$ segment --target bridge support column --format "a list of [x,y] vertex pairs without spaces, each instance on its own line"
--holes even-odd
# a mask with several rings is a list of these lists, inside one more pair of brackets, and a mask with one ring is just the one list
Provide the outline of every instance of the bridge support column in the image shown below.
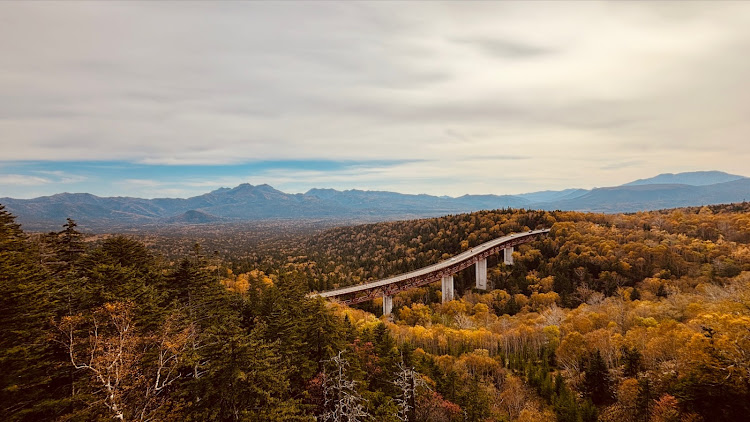
[[453,300],[454,296],[454,279],[452,274],[448,276],[442,276],[442,303]]
[[503,249],[504,263],[506,265],[513,265],[513,258],[512,254],[514,250],[513,246],[506,248]]
[[476,272],[475,271],[476,277],[476,288],[482,290],[487,290],[487,259],[482,259],[477,261],[475,266]]
[[391,314],[392,313],[393,303],[393,297],[389,295],[385,294],[383,296],[383,315],[387,316]]

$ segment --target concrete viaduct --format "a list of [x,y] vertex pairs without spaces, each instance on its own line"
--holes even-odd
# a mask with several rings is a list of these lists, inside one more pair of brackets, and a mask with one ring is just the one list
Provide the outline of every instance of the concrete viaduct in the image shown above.
[[392,277],[363,284],[352,286],[311,294],[311,296],[318,296],[335,299],[340,302],[348,305],[368,301],[380,296],[383,298],[383,315],[390,315],[393,305],[393,294],[415,287],[424,286],[442,279],[442,302],[453,300],[454,292],[454,286],[453,275],[464,269],[474,265],[476,272],[476,289],[487,290],[487,257],[502,252],[505,265],[513,265],[512,253],[515,246],[531,242],[549,233],[549,229],[542,229],[521,233],[516,233],[505,236],[483,243],[444,261],[413,271]]

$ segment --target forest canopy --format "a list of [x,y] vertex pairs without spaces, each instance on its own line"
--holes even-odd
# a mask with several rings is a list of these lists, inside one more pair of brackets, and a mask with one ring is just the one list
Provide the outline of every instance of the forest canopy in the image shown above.
[[[517,210],[502,210],[262,236],[227,230],[192,236],[87,236],[79,232],[74,220],[63,221],[59,233],[26,233],[0,205],[0,413],[4,421],[71,420],[287,421],[291,420],[372,421],[714,421],[743,420],[750,412],[750,209],[749,203],[617,215]],[[307,293],[373,280],[426,266],[501,235],[543,227],[552,229],[547,238],[516,248],[513,267],[494,258],[489,261],[489,291],[476,291],[470,269],[456,275],[457,300],[441,303],[439,283],[403,292],[395,297],[392,317],[380,317],[378,301],[352,308],[309,297]]]

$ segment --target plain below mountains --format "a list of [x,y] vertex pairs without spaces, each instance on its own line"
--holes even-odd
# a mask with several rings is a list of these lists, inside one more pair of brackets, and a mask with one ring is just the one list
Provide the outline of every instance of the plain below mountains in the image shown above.
[[234,188],[223,188],[198,196],[184,199],[176,198],[145,199],[126,197],[99,197],[94,195],[65,193],[31,199],[0,198],[0,203],[18,217],[18,221],[33,230],[57,229],[67,217],[75,218],[84,228],[99,228],[153,225],[193,224],[280,219],[300,219],[372,221],[427,217],[499,208],[556,209],[616,213],[745,201],[750,198],[750,178],[713,171],[661,175],[615,187],[534,192],[520,195],[466,195],[458,197],[441,197],[429,195],[414,195],[380,191],[313,189],[303,194],[287,194],[267,185],[242,184]]

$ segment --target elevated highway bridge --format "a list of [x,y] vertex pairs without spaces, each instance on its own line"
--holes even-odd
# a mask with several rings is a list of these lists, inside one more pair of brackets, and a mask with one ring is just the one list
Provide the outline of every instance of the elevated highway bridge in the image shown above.
[[474,265],[476,269],[476,289],[487,290],[487,257],[502,252],[505,265],[513,265],[512,253],[515,246],[531,242],[549,233],[550,229],[540,229],[527,232],[510,234],[481,244],[441,262],[409,272],[392,277],[367,283],[312,294],[310,295],[331,298],[348,305],[365,302],[383,296],[383,315],[389,315],[392,310],[392,299],[394,294],[412,288],[422,286],[441,280],[442,284],[442,302],[453,300],[454,292],[453,275],[462,270]]

